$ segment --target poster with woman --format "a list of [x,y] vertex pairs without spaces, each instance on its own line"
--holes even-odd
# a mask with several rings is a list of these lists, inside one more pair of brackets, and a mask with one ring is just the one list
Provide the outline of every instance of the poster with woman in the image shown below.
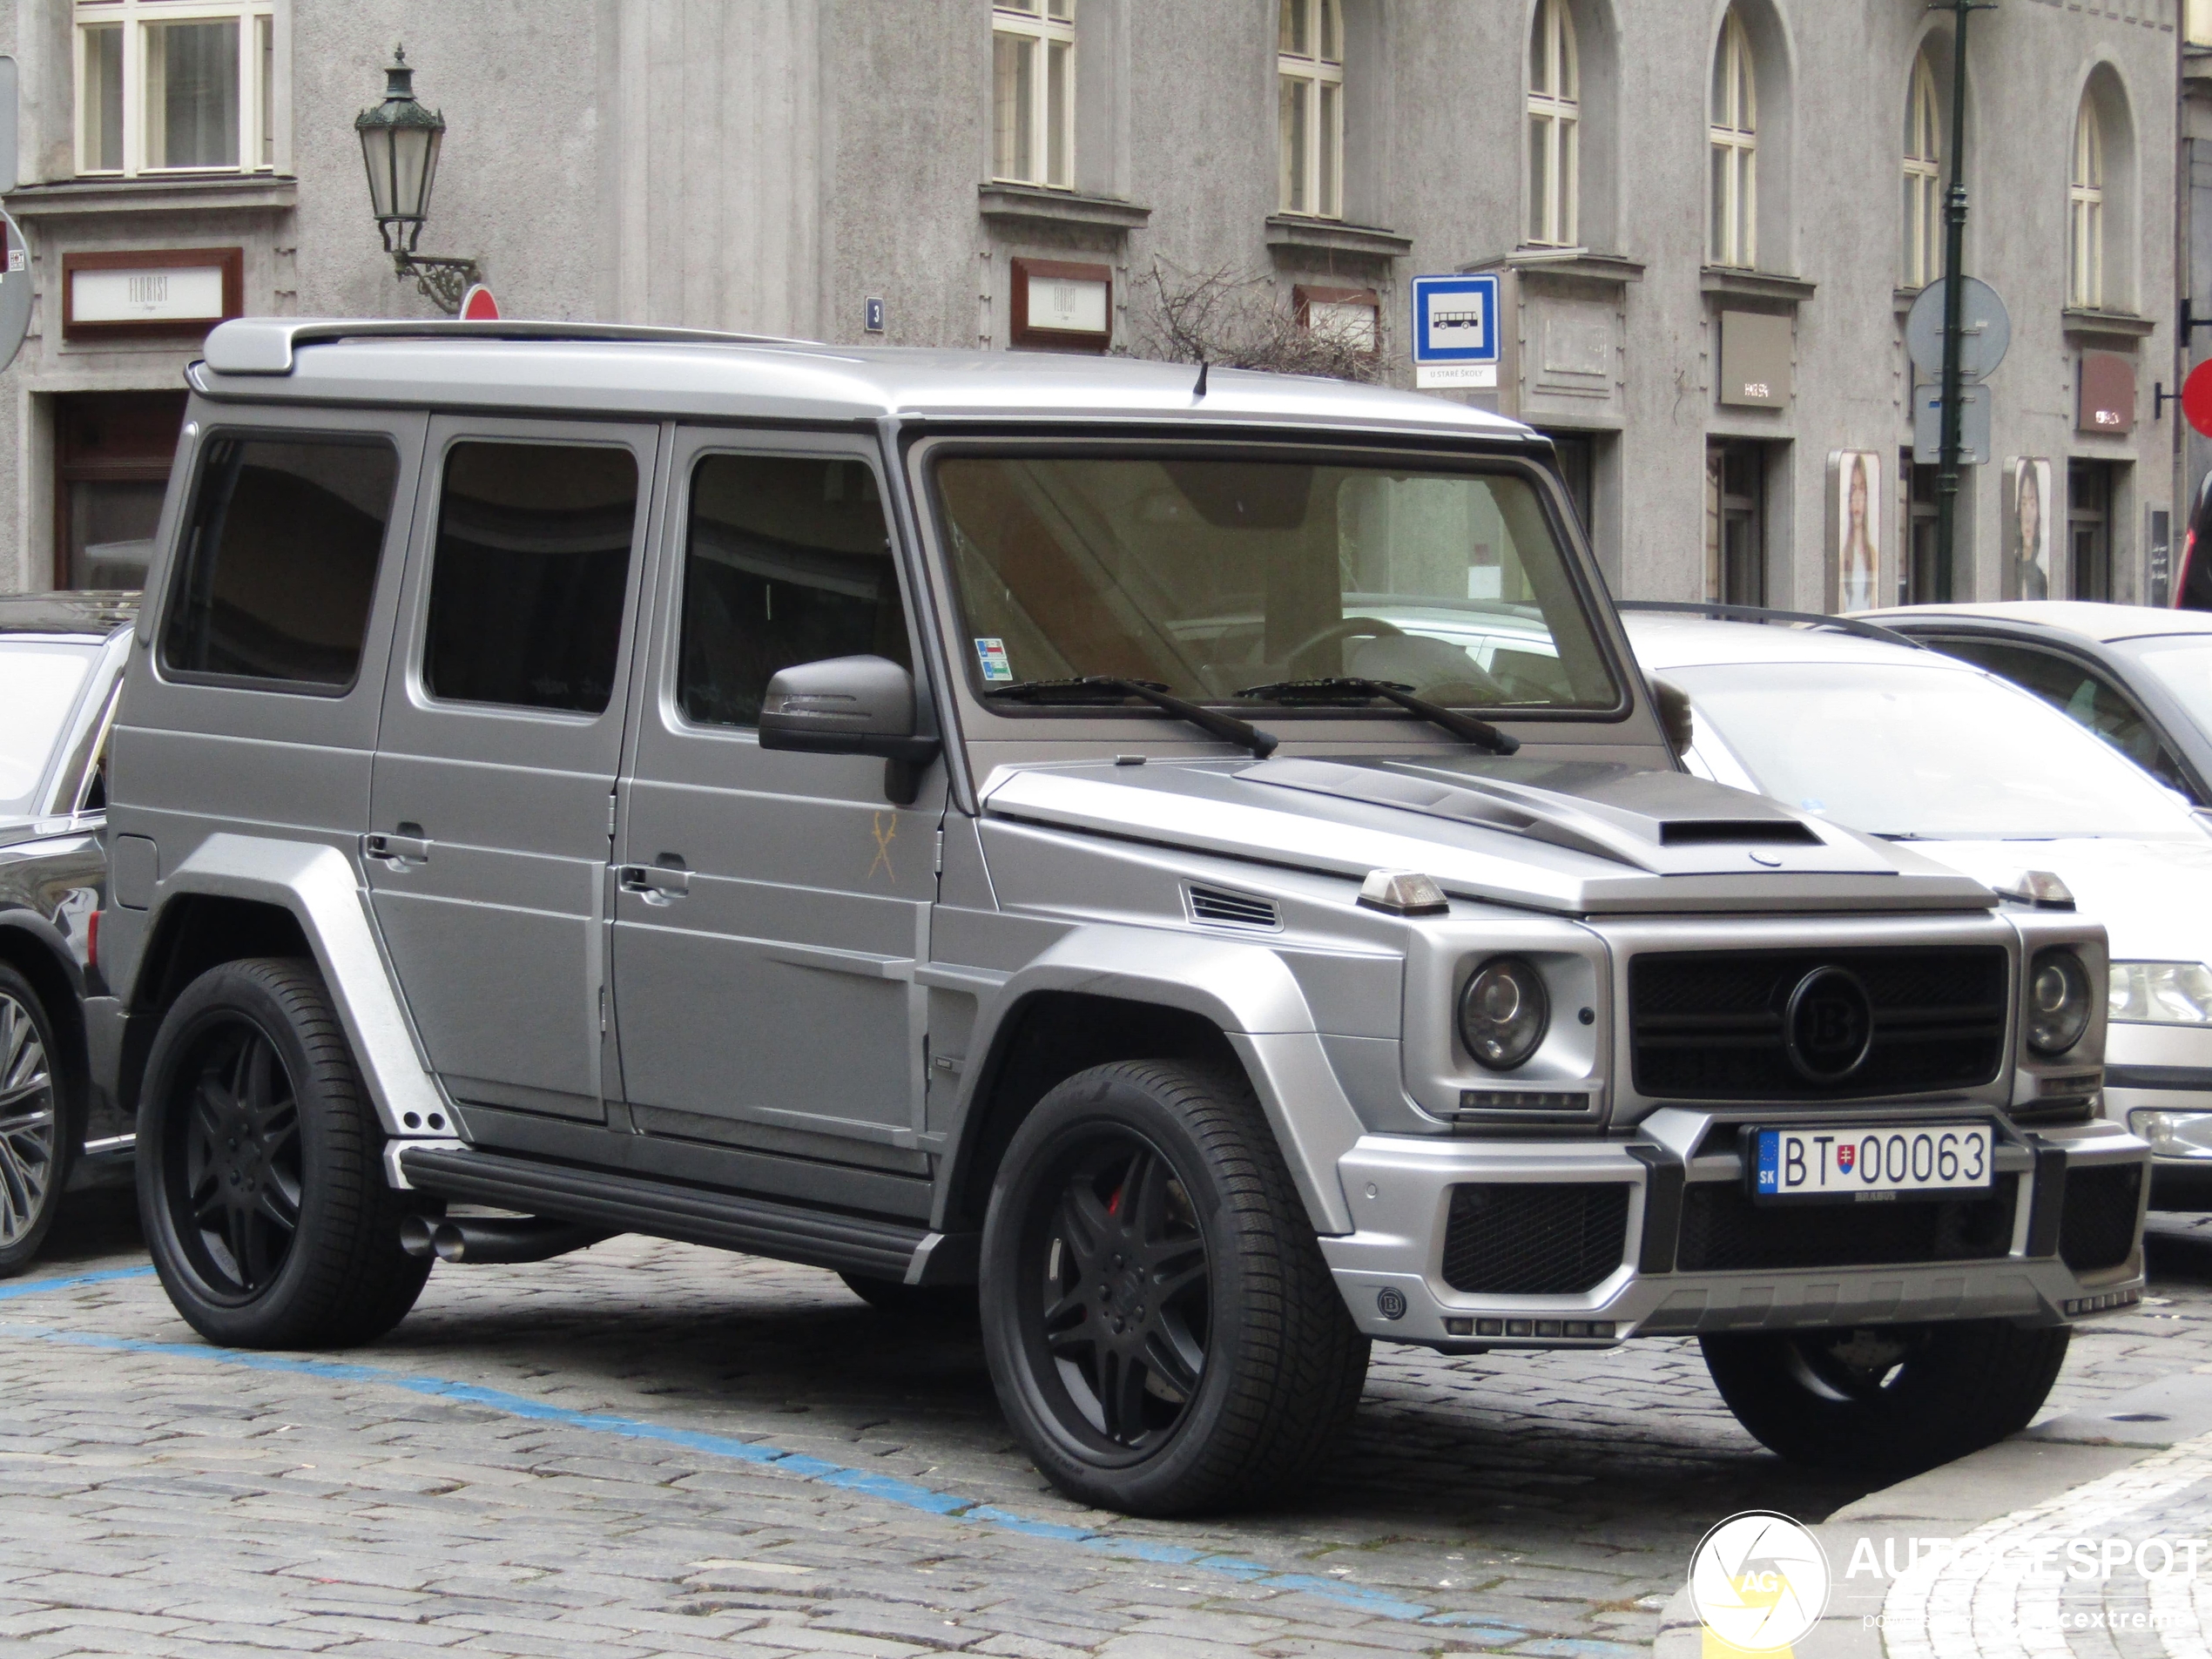
[[2017,456],[2007,462],[2005,471],[2003,598],[2040,600],[2051,597],[2049,514],[2052,465],[2047,458]]
[[1893,577],[1885,587],[1880,550],[1881,530],[1885,522],[1881,510],[1882,456],[1877,452],[1837,451],[1830,456],[1831,554],[1835,610],[1845,612],[1865,610],[1893,602],[1887,590],[1895,586]]

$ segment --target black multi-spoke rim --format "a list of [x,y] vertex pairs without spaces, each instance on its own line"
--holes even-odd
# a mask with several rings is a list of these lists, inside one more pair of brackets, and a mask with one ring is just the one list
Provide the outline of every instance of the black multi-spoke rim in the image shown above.
[[0,1248],[10,1247],[25,1238],[39,1223],[51,1192],[57,1148],[57,1101],[46,1047],[29,1008],[12,996],[0,993]]
[[1187,1187],[1164,1154],[1128,1129],[1096,1130],[1070,1143],[1036,1189],[1023,1256],[1025,1339],[1037,1365],[1038,1381],[1062,1430],[1096,1458],[1123,1460],[1150,1456],[1173,1437],[1196,1396],[1204,1368],[1210,1329],[1208,1244]]
[[203,1030],[191,1043],[175,1076],[162,1147],[170,1219],[186,1257],[210,1291],[225,1299],[248,1300],[264,1291],[282,1271],[299,1226],[302,1180],[298,1105],[294,1086],[272,1041],[258,1026],[233,1015]]

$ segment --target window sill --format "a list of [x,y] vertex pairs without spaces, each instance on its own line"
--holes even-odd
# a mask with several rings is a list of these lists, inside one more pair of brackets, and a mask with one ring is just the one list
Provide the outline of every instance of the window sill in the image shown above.
[[979,187],[979,211],[985,220],[1073,226],[1123,232],[1143,227],[1149,220],[1150,209],[1122,199],[1008,183],[985,183]]
[[201,175],[84,179],[25,186],[8,192],[3,199],[9,211],[20,219],[155,212],[288,212],[297,205],[297,179],[287,176],[233,174],[212,177]]
[[1271,249],[1316,250],[1383,260],[1403,258],[1411,253],[1413,239],[1383,228],[1350,225],[1341,221],[1279,213],[1265,219],[1265,241]]
[[2062,311],[2062,332],[2069,341],[2078,341],[2086,339],[2137,341],[2153,334],[2158,324],[2154,319],[2132,313],[2105,309],[2070,307]]
[[1786,274],[1707,265],[1701,268],[1701,291],[1725,298],[1768,300],[1796,304],[1811,300],[1817,289],[1815,281]]
[[1621,254],[1594,253],[1583,248],[1557,249],[1538,246],[1525,246],[1494,259],[1460,266],[1458,270],[1467,274],[1508,268],[1530,276],[1555,276],[1601,282],[1620,287],[1642,280],[1646,266]]

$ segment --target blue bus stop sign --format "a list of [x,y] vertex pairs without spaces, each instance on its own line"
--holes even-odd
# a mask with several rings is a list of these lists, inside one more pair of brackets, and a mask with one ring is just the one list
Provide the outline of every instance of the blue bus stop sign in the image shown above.
[[1420,276],[1413,279],[1413,354],[1418,387],[1495,388],[1499,382],[1499,278],[1495,273]]

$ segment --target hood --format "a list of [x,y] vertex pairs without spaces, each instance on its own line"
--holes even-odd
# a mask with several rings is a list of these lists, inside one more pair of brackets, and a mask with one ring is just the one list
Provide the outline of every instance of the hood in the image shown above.
[[1872,909],[1987,909],[1996,901],[1983,886],[1905,848],[1880,844],[1770,799],[1679,773],[1595,762],[1473,757],[1081,764],[1001,768],[985,785],[986,814],[1362,878],[1378,867],[1421,870],[1452,894],[1561,914]]
[[1997,884],[2020,870],[2047,870],[2056,873],[2074,894],[2078,914],[2106,927],[2114,960],[2212,961],[2212,837],[2167,839],[2085,838],[2040,840],[1964,841],[1934,840],[1912,844],[1925,856],[1985,883]]

